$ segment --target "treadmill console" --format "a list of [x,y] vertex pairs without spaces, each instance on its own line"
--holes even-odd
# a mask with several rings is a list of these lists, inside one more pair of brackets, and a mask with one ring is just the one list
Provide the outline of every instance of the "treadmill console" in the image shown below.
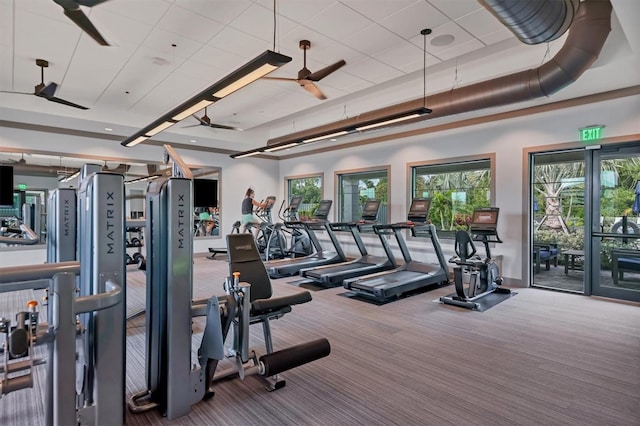
[[365,203],[363,210],[361,221],[375,221],[377,217],[379,209],[381,202],[378,200],[370,200]]
[[332,204],[332,200],[321,200],[318,206],[314,215],[314,219],[317,220],[327,220]]
[[499,208],[495,207],[488,207],[484,208],[478,208],[474,210],[469,230],[472,235],[474,240],[482,240],[487,239],[488,242],[502,242],[498,236],[497,231],[497,227],[499,212]]
[[293,212],[297,212],[298,209],[302,201],[302,196],[293,196],[290,201],[290,203],[287,209],[289,211],[293,213]]
[[407,222],[427,223],[429,215],[430,207],[431,200],[426,198],[416,198],[412,200],[407,217]]

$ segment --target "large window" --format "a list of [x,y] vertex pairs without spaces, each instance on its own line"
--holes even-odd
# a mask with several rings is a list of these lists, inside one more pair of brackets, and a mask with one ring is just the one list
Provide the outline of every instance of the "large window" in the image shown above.
[[483,158],[455,160],[444,163],[422,164],[409,164],[411,177],[411,198],[427,198],[431,199],[430,219],[439,231],[454,231],[460,229],[465,229],[470,221],[474,209],[480,207],[487,207],[492,205],[493,196],[492,192],[493,178],[491,170],[492,156]]
[[341,222],[357,221],[361,218],[363,206],[367,200],[380,200],[381,202],[377,218],[378,223],[388,223],[389,175],[389,166],[381,168],[351,171],[345,172],[337,172],[338,203],[337,220]]
[[302,196],[302,203],[297,211],[300,218],[305,217],[312,216],[319,203],[322,199],[323,191],[323,173],[319,174],[303,175],[289,177],[285,177],[287,192],[287,203],[289,203],[294,196]]

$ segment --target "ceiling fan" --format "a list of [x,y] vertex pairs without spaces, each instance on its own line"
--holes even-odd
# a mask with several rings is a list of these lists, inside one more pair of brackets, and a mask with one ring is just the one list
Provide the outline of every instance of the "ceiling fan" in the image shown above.
[[54,2],[60,5],[64,10],[64,14],[68,17],[86,33],[102,46],[109,46],[109,44],[103,37],[84,13],[79,6],[83,6],[92,7],[109,0],[54,0]]
[[302,40],[299,42],[299,46],[303,51],[303,68],[298,73],[298,78],[265,77],[262,77],[265,79],[297,82],[303,88],[313,94],[317,98],[322,100],[327,99],[324,93],[313,83],[320,81],[346,64],[345,60],[341,60],[333,64],[312,73],[306,66],[306,52],[311,48],[311,44],[309,40]]
[[42,59],[36,59],[36,65],[41,67],[41,82],[35,86],[33,93],[26,92],[0,91],[0,92],[7,93],[22,94],[35,95],[47,99],[47,100],[80,109],[87,110],[88,108],[63,99],[54,96],[58,86],[55,82],[51,82],[47,85],[44,84],[44,68],[49,67],[49,61]]
[[200,124],[186,126],[182,127],[184,128],[200,126],[200,125],[209,127],[213,128],[229,130],[237,130],[239,131],[244,130],[235,127],[212,123],[210,117],[207,116],[207,110],[206,106],[204,110],[204,114],[201,118],[194,114],[192,116],[198,120]]

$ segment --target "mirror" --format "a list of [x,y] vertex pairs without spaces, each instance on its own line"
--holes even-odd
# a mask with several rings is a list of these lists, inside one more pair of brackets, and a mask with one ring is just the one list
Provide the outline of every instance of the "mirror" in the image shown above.
[[[103,170],[123,174],[125,179],[126,209],[126,218],[139,219],[144,217],[146,190],[150,176],[160,176],[168,172],[166,165],[160,162],[155,163],[135,161],[128,162],[98,158],[65,156],[54,153],[43,154],[14,152],[0,152],[0,164],[13,167],[14,207],[0,208],[0,222],[10,224],[25,222],[40,235],[42,245],[46,240],[46,214],[48,193],[55,188],[77,187],[77,177],[72,175],[86,163],[101,164]],[[221,169],[217,167],[192,167],[195,188],[196,182],[201,182],[202,187],[211,192],[212,198],[204,200],[211,204],[215,199],[215,205],[194,206],[194,238],[220,238],[219,226],[220,220],[220,185]],[[31,214],[23,212],[23,204],[30,205],[27,209]]]

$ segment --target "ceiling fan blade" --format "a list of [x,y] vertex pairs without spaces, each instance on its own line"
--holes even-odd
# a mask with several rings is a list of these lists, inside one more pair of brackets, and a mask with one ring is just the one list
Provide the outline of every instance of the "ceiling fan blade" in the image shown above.
[[65,105],[76,108],[84,110],[88,110],[89,108],[74,103],[60,98],[54,97],[48,97],[47,100]]
[[194,125],[182,126],[182,128],[186,128],[197,127],[201,126],[203,124],[196,124]]
[[211,123],[207,126],[213,128],[228,130],[240,131],[244,130],[242,129],[230,126],[223,125],[219,124]]
[[85,107],[63,99],[54,96],[58,86],[56,83],[51,82],[45,87],[35,95],[46,99],[50,101],[77,108],[86,110],[90,108]]
[[80,8],[76,4],[76,8],[67,8],[68,4],[67,2],[63,2],[64,14],[68,17],[86,33],[90,36],[97,42],[101,45],[105,46],[109,46],[109,44],[100,33]]
[[323,100],[327,99],[326,97],[320,89],[312,82],[308,80],[300,80],[300,84],[303,88],[311,93],[317,98],[321,100]]
[[262,77],[262,79],[274,80],[283,81],[290,81],[297,82],[298,80],[294,78],[275,77]]
[[334,72],[346,64],[345,60],[341,60],[337,62],[322,69],[312,73],[305,78],[307,79],[316,82],[326,77],[330,74]]

